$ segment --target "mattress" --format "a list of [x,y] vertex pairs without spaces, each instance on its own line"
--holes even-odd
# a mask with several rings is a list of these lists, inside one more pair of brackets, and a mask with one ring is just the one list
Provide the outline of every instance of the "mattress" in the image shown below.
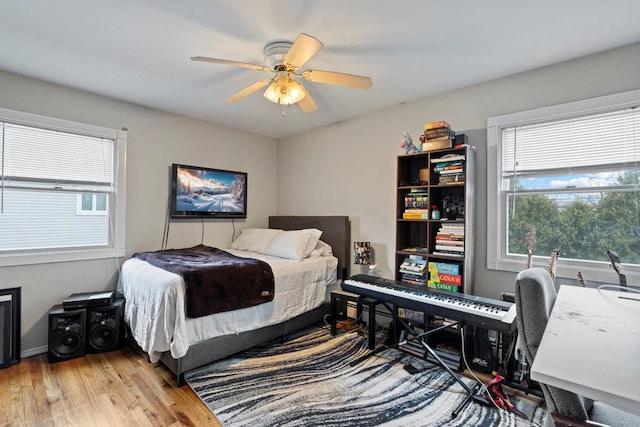
[[338,260],[332,256],[311,257],[300,261],[232,249],[224,249],[234,255],[260,259],[268,263],[273,270],[275,282],[275,293],[273,301],[252,307],[195,318],[185,317],[185,284],[180,276],[135,258],[128,259],[122,266],[119,281],[119,288],[126,300],[124,318],[135,340],[148,355],[151,362],[158,362],[161,353],[169,351],[174,359],[182,358],[192,344],[215,337],[235,334],[277,324],[318,307],[329,300],[328,288],[336,284]]

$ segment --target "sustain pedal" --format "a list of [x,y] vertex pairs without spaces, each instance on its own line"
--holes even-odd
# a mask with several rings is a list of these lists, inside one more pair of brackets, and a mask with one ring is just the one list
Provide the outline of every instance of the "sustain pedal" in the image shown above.
[[408,365],[404,365],[404,369],[410,374],[415,374],[419,372],[419,369],[410,364],[406,364]]

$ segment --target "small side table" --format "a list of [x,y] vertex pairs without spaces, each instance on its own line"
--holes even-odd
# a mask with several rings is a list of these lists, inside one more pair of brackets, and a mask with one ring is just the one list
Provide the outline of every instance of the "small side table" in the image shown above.
[[335,336],[337,332],[336,328],[337,318],[337,304],[338,300],[344,300],[354,302],[356,302],[357,308],[357,319],[361,318],[363,307],[366,305],[368,309],[368,348],[372,350],[376,348],[375,337],[375,312],[376,306],[379,302],[377,300],[341,290],[336,290],[331,292],[331,335]]

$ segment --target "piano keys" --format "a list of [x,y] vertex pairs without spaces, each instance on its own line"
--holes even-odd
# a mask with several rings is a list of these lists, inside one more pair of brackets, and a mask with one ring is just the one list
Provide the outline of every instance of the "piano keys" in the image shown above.
[[343,281],[342,287],[343,290],[388,303],[401,307],[444,317],[464,323],[511,335],[516,327],[516,306],[512,303],[466,294],[435,290],[406,283],[360,274]]

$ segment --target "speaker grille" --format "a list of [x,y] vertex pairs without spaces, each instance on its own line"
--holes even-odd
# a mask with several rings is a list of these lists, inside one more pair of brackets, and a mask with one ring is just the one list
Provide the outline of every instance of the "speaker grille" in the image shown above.
[[59,335],[55,337],[55,339],[52,348],[53,351],[56,355],[65,357],[73,354],[79,351],[83,344],[82,336],[78,333],[66,331]]
[[89,339],[92,345],[100,349],[105,349],[115,344],[118,337],[117,333],[113,327],[105,326],[99,326],[91,331]]

